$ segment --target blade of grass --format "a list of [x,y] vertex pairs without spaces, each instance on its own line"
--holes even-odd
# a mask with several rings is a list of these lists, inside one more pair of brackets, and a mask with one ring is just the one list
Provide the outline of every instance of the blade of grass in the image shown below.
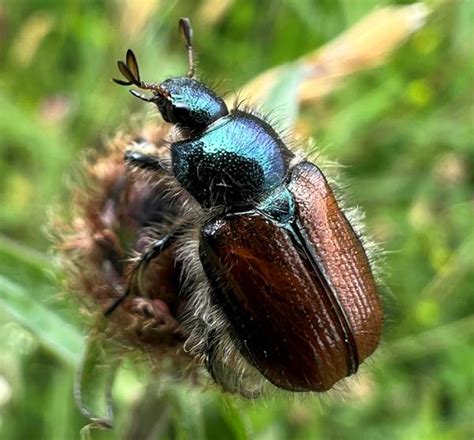
[[166,391],[166,395],[170,402],[173,408],[173,416],[175,419],[175,426],[177,430],[177,438],[182,440],[190,438],[197,440],[203,440],[206,438],[201,406],[202,400],[195,394],[183,387],[171,387]]
[[294,63],[283,67],[278,76],[277,80],[270,90],[262,105],[263,112],[273,112],[282,130],[292,129],[298,115],[299,109],[299,105],[298,92],[301,82],[306,74],[307,69],[302,64]]
[[380,358],[397,361],[424,357],[430,354],[443,350],[456,344],[460,344],[472,338],[474,334],[474,315],[472,315],[451,323],[431,329],[421,333],[402,338],[386,345],[381,349]]
[[59,317],[57,313],[35,300],[34,293],[28,292],[19,285],[0,275],[0,307],[4,309],[13,319],[32,332],[37,338],[44,348],[52,353],[67,364],[73,366],[77,365],[82,350],[83,340],[81,332]]
[[[338,37],[321,48],[317,48],[296,61],[308,69],[312,73],[301,80],[298,86],[299,90],[298,97],[298,102],[318,101],[339,87],[341,80],[359,71],[372,68],[382,64],[388,59],[388,55],[403,43],[412,34],[424,25],[431,10],[423,3],[414,4],[395,7],[378,8],[355,24]],[[285,65],[272,68],[264,72],[245,85],[239,94],[243,98],[252,97],[252,103],[263,102],[277,81],[276,78]]]
[[0,253],[2,253],[9,257],[12,257],[20,263],[25,264],[36,269],[38,269],[42,272],[49,271],[55,271],[55,268],[51,258],[47,255],[41,252],[24,245],[3,235],[0,235]]
[[89,335],[87,342],[77,374],[74,393],[77,405],[84,416],[88,418],[91,423],[88,429],[97,428],[113,428],[112,388],[121,359],[117,354],[117,347],[110,341],[104,337],[105,329],[107,326],[107,320],[101,317]]

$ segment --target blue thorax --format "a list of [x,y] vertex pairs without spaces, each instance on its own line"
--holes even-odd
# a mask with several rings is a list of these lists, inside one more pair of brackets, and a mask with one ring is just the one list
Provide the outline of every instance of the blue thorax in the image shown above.
[[288,164],[291,154],[273,128],[263,120],[251,114],[237,110],[217,120],[199,135],[172,145],[172,168],[177,179],[196,199],[203,207],[213,207],[223,205],[230,209],[241,206],[250,206],[261,200],[284,182],[288,169]]

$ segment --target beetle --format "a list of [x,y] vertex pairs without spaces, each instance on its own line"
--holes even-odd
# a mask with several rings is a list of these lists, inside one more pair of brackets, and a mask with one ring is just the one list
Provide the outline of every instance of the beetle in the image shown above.
[[154,242],[138,259],[130,276],[130,287],[105,313],[111,314],[128,295],[136,290],[143,294],[142,279],[150,263],[171,247],[182,270],[181,294],[186,300],[186,310],[179,319],[188,333],[187,349],[200,355],[212,377],[226,389],[233,390],[248,378],[263,377],[277,387],[292,391],[328,391],[339,380],[356,373],[362,361],[372,354],[379,343],[383,322],[383,314],[373,269],[360,238],[342,210],[326,177],[317,165],[302,158],[289,148],[273,126],[256,112],[237,108],[229,110],[222,97],[196,78],[190,19],[181,18],[178,25],[187,49],[189,66],[187,76],[170,78],[158,84],[142,81],[135,54],[129,48],[124,62],[118,60],[118,68],[125,79],[113,79],[118,85],[133,86],[152,93],[148,96],[130,89],[134,96],[156,105],[163,119],[177,128],[175,138],[170,140],[170,158],[152,155],[138,146],[126,152],[124,159],[129,166],[162,176],[173,176],[173,189],[189,202],[171,229]]

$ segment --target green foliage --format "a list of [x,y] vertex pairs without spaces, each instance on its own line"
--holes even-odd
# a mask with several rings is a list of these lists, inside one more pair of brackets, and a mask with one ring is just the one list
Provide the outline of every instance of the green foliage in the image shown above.
[[[288,103],[290,116],[298,116],[298,123],[330,159],[343,163],[352,201],[365,208],[368,228],[386,248],[387,318],[383,346],[348,389],[323,397],[290,397],[278,394],[263,402],[247,402],[211,390],[200,391],[169,383],[144,386],[145,373],[130,364],[120,371],[114,388],[117,422],[114,432],[92,431],[92,438],[239,439],[393,438],[398,439],[472,439],[474,403],[473,352],[474,306],[473,207],[474,181],[474,70],[472,40],[474,1],[461,1],[429,2],[435,8],[427,26],[414,35],[384,66],[352,77],[342,88],[316,105],[298,106]],[[100,145],[103,138],[124,127],[131,114],[144,106],[110,81],[126,48],[135,48],[144,76],[159,79],[186,71],[184,51],[176,29],[177,18],[185,14],[193,20],[202,77],[221,80],[220,92],[234,91],[261,72],[277,64],[290,61],[327,42],[378,5],[395,2],[362,0],[314,1],[230,1],[227,9],[213,21],[203,8],[220,2],[163,2],[143,25],[139,20],[148,2],[10,1],[0,8],[0,295],[0,438],[75,439],[86,422],[73,403],[73,377],[83,344],[83,332],[77,310],[59,299],[47,239],[43,231],[48,210],[56,203],[69,203],[65,176],[85,148]],[[287,68],[288,90],[278,81],[269,100],[272,106],[294,96],[293,82],[300,73]]]

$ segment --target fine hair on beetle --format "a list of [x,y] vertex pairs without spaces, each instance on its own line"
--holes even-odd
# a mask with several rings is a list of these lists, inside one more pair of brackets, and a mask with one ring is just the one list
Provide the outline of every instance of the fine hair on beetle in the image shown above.
[[[179,27],[188,53],[188,76],[168,79],[159,84],[143,82],[134,53],[130,49],[117,65],[124,79],[113,79],[117,84],[151,92],[151,97],[131,89],[133,96],[156,105],[163,119],[174,126],[146,124],[142,131],[113,140],[95,166],[89,165],[86,172],[100,187],[92,197],[80,190],[74,204],[79,212],[73,225],[65,226],[58,246],[69,261],[69,269],[74,278],[69,287],[79,293],[89,289],[94,298],[85,302],[99,307],[110,322],[109,333],[117,332],[122,339],[159,359],[165,355],[193,375],[204,368],[221,389],[252,399],[275,387],[290,391],[325,391],[337,388],[342,378],[355,374],[361,363],[375,350],[381,334],[382,314],[377,293],[381,285],[376,246],[365,238],[361,210],[347,208],[337,184],[332,179],[334,164],[324,161],[313,146],[302,151],[288,133],[280,134],[274,122],[242,103],[230,110],[215,92],[196,79],[190,20],[180,19]],[[259,243],[260,239],[268,248],[268,256]]]

